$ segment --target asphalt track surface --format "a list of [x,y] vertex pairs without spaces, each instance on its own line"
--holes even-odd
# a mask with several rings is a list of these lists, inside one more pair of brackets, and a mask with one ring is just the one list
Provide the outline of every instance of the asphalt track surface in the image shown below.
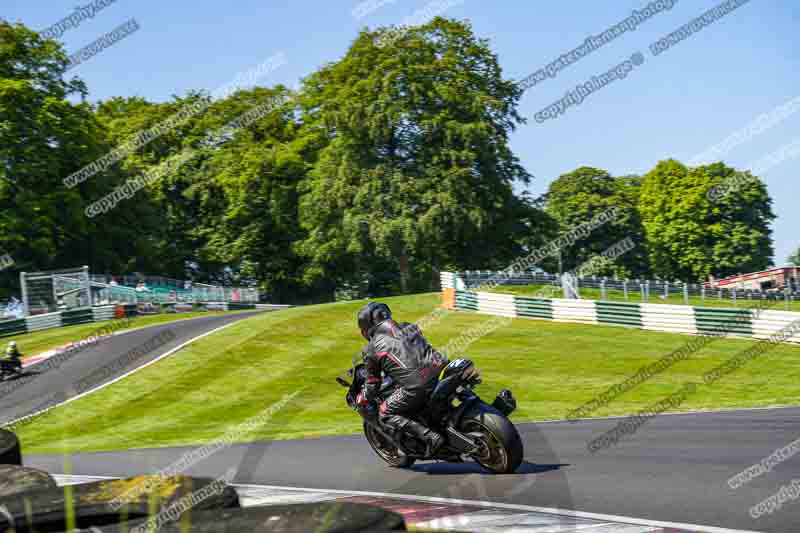
[[[496,476],[483,474],[474,464],[419,463],[409,471],[390,469],[378,460],[362,436],[351,436],[235,445],[222,449],[186,471],[191,474],[218,477],[233,465],[239,469],[234,482],[310,488],[386,492],[563,508],[587,512],[749,530],[777,532],[800,532],[800,501],[785,503],[782,509],[754,521],[748,514],[749,508],[775,493],[799,473],[800,455],[792,458],[734,491],[727,486],[727,479],[798,438],[800,431],[800,408],[660,416],[618,447],[591,454],[586,450],[585,441],[611,428],[616,420],[603,420],[519,425],[526,446],[526,462],[515,475]],[[127,476],[162,469],[193,448],[163,448],[77,454],[70,458],[72,472],[88,475]],[[57,455],[26,456],[26,464],[63,474],[64,456]]]
[[[56,367],[47,369],[47,360],[25,368],[27,376],[0,383],[0,420],[4,423],[41,410],[43,405],[49,405],[51,399],[62,401],[76,394],[75,387],[83,379],[100,369],[109,369],[108,375],[103,375],[93,386],[98,386],[143,365],[185,342],[204,333],[264,311],[244,312],[246,313],[219,314],[147,327],[111,336],[78,351]],[[156,341],[156,348],[131,359],[128,364],[109,367],[117,358],[145,344],[160,335],[166,340],[167,329],[174,333],[174,338],[162,344]],[[81,340],[77,338],[72,342]]]
[[[419,463],[409,470],[388,469],[377,457],[361,435],[233,445],[220,449],[185,472],[189,474],[217,477],[236,466],[235,483],[378,492],[509,503],[737,529],[774,532],[800,531],[800,501],[789,501],[773,513],[755,520],[748,515],[751,508],[800,476],[800,454],[781,463],[772,470],[733,491],[726,480],[800,437],[800,407],[659,416],[612,448],[589,453],[585,443],[616,426],[618,419],[518,424],[525,446],[525,462],[516,474],[501,476],[486,475],[474,464]],[[20,390],[0,399],[4,416],[9,409],[21,414],[41,396],[93,372],[97,367],[168,328],[175,330],[176,338],[147,356],[151,359],[191,338],[251,314],[238,314],[209,317],[156,326],[116,337],[65,363],[57,372],[46,372]],[[66,461],[64,455],[27,455],[24,463],[57,474],[65,473],[65,462],[73,474],[120,477],[155,472],[170,465],[193,447],[181,447],[74,454]],[[521,397],[526,391],[514,391]]]

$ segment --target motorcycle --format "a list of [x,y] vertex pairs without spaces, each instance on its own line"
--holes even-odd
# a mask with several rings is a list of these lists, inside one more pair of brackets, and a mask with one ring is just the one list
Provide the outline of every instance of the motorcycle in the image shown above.
[[22,362],[16,359],[14,360],[0,360],[0,381],[5,381],[9,377],[15,377],[23,375]]
[[[418,422],[440,433],[446,441],[433,456],[426,456],[426,445],[413,435],[403,432],[395,434],[381,423],[377,416],[357,404],[356,399],[366,379],[366,367],[364,363],[355,363],[347,372],[353,382],[337,377],[337,382],[348,389],[346,396],[347,405],[364,417],[363,428],[367,441],[380,458],[392,467],[409,468],[417,460],[440,460],[450,462],[462,462],[466,459],[472,459],[488,471],[498,474],[514,473],[521,464],[523,457],[523,445],[517,430],[508,417],[516,409],[516,402],[510,390],[501,391],[491,405],[484,402],[472,389],[482,382],[473,362],[467,359],[455,359],[444,368],[426,406],[415,418]],[[377,400],[380,405],[398,386],[388,377],[383,380]]]

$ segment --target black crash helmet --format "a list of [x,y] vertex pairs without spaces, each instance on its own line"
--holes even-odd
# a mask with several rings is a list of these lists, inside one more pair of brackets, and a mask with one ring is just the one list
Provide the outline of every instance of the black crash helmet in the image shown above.
[[358,314],[358,325],[362,335],[365,339],[370,340],[374,334],[376,328],[384,321],[392,318],[391,310],[386,304],[375,302],[370,302],[361,308]]

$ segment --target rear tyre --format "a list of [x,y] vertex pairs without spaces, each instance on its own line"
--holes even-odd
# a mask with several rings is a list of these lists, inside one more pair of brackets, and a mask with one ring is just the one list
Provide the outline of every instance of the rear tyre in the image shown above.
[[522,441],[515,427],[506,416],[493,407],[482,402],[465,414],[461,422],[461,431],[473,436],[481,445],[481,451],[472,457],[476,462],[489,471],[496,474],[507,474],[515,472],[522,462],[523,458],[523,446]]
[[397,468],[408,468],[414,464],[415,459],[410,457],[394,445],[386,440],[379,432],[374,429],[372,425],[365,421],[364,424],[364,431],[367,441],[378,456],[391,466]]

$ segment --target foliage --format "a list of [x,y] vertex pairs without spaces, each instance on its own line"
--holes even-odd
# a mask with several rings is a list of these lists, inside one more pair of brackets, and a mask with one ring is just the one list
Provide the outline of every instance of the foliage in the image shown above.
[[[274,301],[301,303],[333,299],[336,288],[348,287],[367,297],[436,288],[440,269],[501,269],[562,233],[616,206],[620,216],[563,251],[563,269],[573,269],[592,259],[598,275],[695,279],[766,268],[772,259],[771,200],[758,178],[743,180],[717,204],[708,200],[707,191],[732,176],[735,170],[720,164],[690,169],[673,160],[662,162],[646,176],[613,177],[603,169],[581,167],[556,179],[542,197],[534,198],[524,190],[531,178],[509,146],[509,136],[523,120],[516,111],[522,89],[504,76],[488,41],[476,37],[468,24],[437,17],[429,23],[393,33],[391,28],[361,31],[342,58],[308,75],[297,94],[282,86],[250,88],[215,100],[199,89],[160,103],[137,97],[114,97],[90,106],[87,86],[77,78],[65,79],[68,59],[59,42],[44,39],[24,26],[0,20],[0,255],[9,253],[15,264],[0,273],[0,298],[16,292],[18,272],[89,265],[92,271],[118,274],[141,272],[215,283],[257,285]],[[200,102],[198,111],[101,172],[70,189],[63,179],[187,107]],[[103,215],[88,219],[83,209],[120,185],[188,150],[193,157]],[[281,103],[254,122],[214,139],[209,135],[270,100]],[[596,256],[628,236],[638,245],[612,262]],[[557,270],[557,258],[547,258],[540,267]],[[386,36],[392,36],[392,46],[378,46]]]
[[[616,207],[619,214],[614,220],[596,229],[589,235],[562,251],[563,270],[567,271],[578,267],[591,260],[593,265],[603,265],[592,275],[617,275],[621,277],[645,277],[649,272],[644,235],[638,209],[641,180],[638,176],[613,177],[605,170],[589,167],[581,167],[571,172],[562,175],[550,184],[546,197],[546,212],[557,222],[559,231],[565,234],[569,229],[590,221],[602,213]],[[637,247],[612,261],[598,255],[626,238],[631,238]]]
[[[658,163],[643,179],[639,207],[646,234],[652,269],[660,277],[692,281],[705,280],[710,274],[718,278],[734,274],[762,270],[771,266],[773,251],[770,224],[775,217],[772,211],[772,202],[763,181],[746,172],[737,175],[737,170],[720,163],[692,168],[670,159]],[[747,176],[740,184],[716,202],[709,198],[709,190],[738,175]]]
[[309,237],[297,248],[311,260],[306,279],[358,279],[369,273],[375,263],[388,262],[400,274],[401,290],[408,290],[415,282],[427,286],[426,280],[412,280],[415,264],[434,277],[441,266],[482,267],[497,265],[522,251],[520,239],[536,221],[535,208],[512,192],[512,183],[528,183],[529,176],[508,147],[508,135],[521,120],[515,109],[521,92],[514,82],[502,78],[501,70],[486,41],[475,38],[468,24],[437,18],[426,25],[409,29],[391,48],[376,45],[386,30],[361,32],[344,58],[326,66],[305,79],[303,92],[304,136],[324,136],[326,143],[303,185],[299,219]]
[[36,33],[19,24],[12,25],[0,19],[0,242],[15,261],[14,269],[3,273],[1,283],[6,290],[15,283],[15,270],[34,270],[91,264],[97,270],[122,269],[126,258],[133,253],[140,235],[149,228],[138,223],[137,207],[129,204],[116,211],[116,224],[96,224],[83,215],[85,199],[99,196],[122,180],[117,168],[112,168],[75,188],[66,188],[62,182],[64,178],[105,153],[110,147],[103,127],[95,117],[92,108],[83,100],[87,93],[85,85],[77,79],[63,80],[68,58],[55,41],[41,39]]

